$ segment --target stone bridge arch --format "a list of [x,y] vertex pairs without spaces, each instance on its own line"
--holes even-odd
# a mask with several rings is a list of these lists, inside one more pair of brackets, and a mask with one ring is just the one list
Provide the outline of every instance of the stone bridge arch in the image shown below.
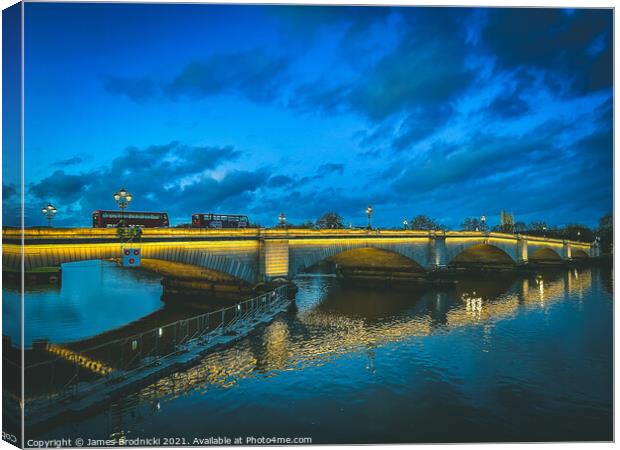
[[465,247],[457,254],[448,260],[448,265],[489,263],[496,264],[514,264],[517,262],[514,255],[512,255],[504,249],[499,246],[487,243],[479,243]]
[[528,240],[528,260],[533,262],[542,261],[552,262],[570,259],[570,252],[567,247],[568,246],[559,241],[557,242],[549,241],[551,242]]
[[508,239],[502,239],[483,237],[478,238],[460,239],[446,239],[445,258],[446,264],[450,264],[457,256],[468,250],[478,250],[479,256],[484,256],[485,251],[494,252],[489,247],[497,249],[508,256],[514,264],[520,261],[520,249],[517,241]]
[[556,261],[558,262],[562,260],[561,255],[557,251],[550,247],[546,246],[539,246],[536,248],[531,250],[529,255],[528,260],[532,262],[552,262]]
[[426,270],[416,261],[399,253],[389,250],[370,247],[363,247],[349,250],[335,254],[327,259],[330,260],[344,267],[366,267],[378,269],[401,268],[406,268],[421,272]]
[[256,267],[253,267],[245,262],[235,258],[212,252],[202,249],[188,249],[168,247],[151,249],[147,247],[143,249],[143,258],[153,259],[157,259],[191,265],[227,274],[251,284],[255,284],[258,280]]
[[305,245],[300,245],[291,241],[289,244],[289,276],[293,277],[302,271],[322,261],[337,255],[351,250],[360,249],[375,249],[394,253],[404,257],[426,270],[429,266],[430,260],[428,240],[423,241],[405,242],[391,242],[371,241],[357,242],[353,240],[342,242],[336,242],[328,244]]

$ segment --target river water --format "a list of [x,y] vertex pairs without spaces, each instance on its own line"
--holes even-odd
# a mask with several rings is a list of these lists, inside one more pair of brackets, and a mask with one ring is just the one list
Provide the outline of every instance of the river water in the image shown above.
[[[456,288],[441,290],[379,290],[348,287],[332,276],[319,274],[297,277],[296,311],[286,314],[233,346],[205,357],[199,365],[162,379],[83,420],[36,433],[32,438],[179,438],[190,444],[200,442],[193,439],[253,437],[311,438],[313,443],[357,443],[612,440],[613,344],[612,269],[586,269],[565,269],[528,276],[490,276],[461,279]],[[61,341],[80,339],[127,323],[164,306],[157,277],[126,271],[108,264],[77,263],[65,266],[62,286],[55,291],[29,292],[26,301],[26,316],[46,325],[26,336]],[[69,310],[72,320],[62,319]]]

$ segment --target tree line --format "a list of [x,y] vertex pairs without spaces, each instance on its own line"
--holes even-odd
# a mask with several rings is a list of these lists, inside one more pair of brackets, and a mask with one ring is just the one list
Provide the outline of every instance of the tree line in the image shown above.
[[[520,221],[513,224],[495,225],[490,228],[483,219],[475,217],[465,218],[461,224],[460,231],[484,231],[523,234],[553,238],[587,242],[593,242],[598,236],[600,240],[602,251],[609,254],[612,250],[613,234],[613,214],[607,214],[601,217],[596,228],[591,228],[583,224],[571,223],[561,227],[541,221],[533,221],[528,224]],[[338,212],[327,212],[314,222],[309,221],[295,225],[291,224],[282,225],[288,228],[324,229],[341,229],[346,228],[343,217]],[[403,223],[403,228],[414,230],[436,230],[449,231],[448,227],[425,215],[418,215]]]

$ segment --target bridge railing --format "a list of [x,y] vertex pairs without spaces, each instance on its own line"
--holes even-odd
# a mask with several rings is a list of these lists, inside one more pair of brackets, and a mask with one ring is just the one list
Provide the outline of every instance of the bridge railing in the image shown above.
[[38,357],[41,361],[29,364],[24,370],[27,403],[33,405],[70,398],[84,390],[93,390],[97,385],[124,380],[134,372],[160,366],[165,358],[187,352],[190,346],[207,344],[226,335],[234,335],[239,328],[248,324],[262,314],[267,314],[273,311],[285,301],[287,293],[287,286],[280,286],[272,291],[218,310],[181,320],[128,337],[118,339],[86,348],[80,348],[77,343],[62,345],[43,343],[33,346],[33,357]]

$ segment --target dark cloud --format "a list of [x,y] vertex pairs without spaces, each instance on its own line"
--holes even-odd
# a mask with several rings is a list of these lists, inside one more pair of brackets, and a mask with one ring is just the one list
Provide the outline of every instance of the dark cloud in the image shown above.
[[441,105],[418,109],[411,113],[402,124],[393,141],[393,148],[398,151],[408,148],[409,146],[430,136],[443,127],[449,120],[453,113],[453,109],[448,105]]
[[279,96],[287,78],[290,62],[289,57],[273,55],[261,48],[227,53],[216,53],[205,59],[197,59],[190,62],[170,82],[156,83],[149,77],[134,78],[130,77],[109,76],[104,79],[104,88],[111,93],[125,95],[139,104],[162,92],[175,99],[182,97],[200,98],[223,94],[232,94],[239,95],[258,103],[267,103],[275,101]]
[[474,151],[465,150],[448,159],[444,156],[447,150],[439,148],[442,144],[436,144],[433,154],[424,162],[414,163],[408,166],[398,166],[402,171],[400,177],[395,181],[394,186],[398,191],[418,191],[427,192],[453,184],[461,183],[472,177],[481,176],[484,164],[488,162],[493,162],[495,158],[503,158],[496,154],[500,146],[487,146],[483,148],[478,148]]
[[359,146],[368,149],[365,153],[371,155],[377,151],[374,148],[389,139],[393,137],[395,129],[395,125],[385,120],[383,123],[379,124],[373,128],[360,130],[354,133],[353,138],[358,141]]
[[342,175],[344,172],[344,164],[334,163],[326,163],[319,166],[313,175],[301,177],[296,181],[296,185],[301,186],[307,185],[324,178],[332,174],[338,174]]
[[78,165],[85,162],[89,159],[89,157],[81,155],[77,155],[63,160],[58,161],[52,164],[52,166],[57,167],[64,167],[74,165]]
[[578,93],[583,93],[612,87],[613,27],[613,11],[609,9],[579,9],[567,14],[566,10],[538,8],[499,8],[488,11],[488,20],[482,34],[483,41],[497,61],[500,68],[531,67],[544,71],[547,75],[548,86],[558,89],[563,87]]
[[109,92],[115,94],[121,94],[126,96],[132,100],[139,103],[143,102],[154,96],[158,92],[155,83],[150,78],[146,77],[139,78],[112,76],[107,76],[104,80],[104,88]]
[[501,119],[511,118],[523,115],[530,111],[530,105],[522,98],[520,93],[516,92],[507,93],[505,92],[498,96],[491,102],[487,108],[488,113]]
[[[271,15],[276,18],[281,29],[289,44],[295,44],[307,47],[316,35],[318,31],[338,27],[343,30],[338,46],[339,52],[351,62],[360,61],[367,58],[369,51],[374,50],[372,46],[371,31],[376,24],[385,22],[388,17],[393,14],[396,9],[391,7],[325,6],[310,6],[296,5],[294,6],[281,6],[273,7],[268,10]],[[361,59],[360,56],[367,56]]]
[[214,168],[223,162],[237,159],[242,153],[230,146],[220,147],[194,147],[180,144],[176,141],[165,145],[151,146],[145,149],[141,149],[134,147],[129,147],[125,150],[123,155],[112,160],[110,174],[123,174],[129,178],[145,176],[145,184],[149,185],[155,180],[161,182],[172,181],[187,176],[198,174],[208,169]]
[[384,20],[394,9],[389,7],[328,6],[310,6],[296,5],[294,6],[277,6],[269,9],[269,13],[278,19],[283,29],[289,34],[299,34],[305,38],[316,33],[319,29],[339,24],[347,24],[347,36],[359,36],[375,22]]
[[79,199],[83,194],[84,189],[91,185],[93,181],[92,174],[88,173],[80,174],[76,175],[72,174],[68,174],[63,170],[56,170],[49,176],[32,185],[28,191],[41,201],[49,201],[59,199],[66,203],[70,203]]
[[171,96],[175,98],[180,96],[203,97],[220,94],[238,94],[256,102],[270,102],[274,100],[286,78],[286,73],[290,62],[288,58],[280,56],[275,56],[259,48],[251,50],[229,53],[221,53],[213,55],[205,60],[192,62],[185,67],[180,74],[165,87],[165,91]]
[[59,169],[49,176],[28,186],[28,193],[37,201],[51,201],[58,204],[59,211],[58,220],[84,224],[89,219],[91,211],[97,209],[111,209],[115,207],[112,196],[115,190],[124,187],[135,195],[130,208],[138,210],[166,210],[174,217],[188,216],[192,212],[214,208],[226,201],[232,201],[245,193],[251,192],[267,182],[268,175],[264,169],[248,172],[236,170],[225,172],[223,176],[215,178],[210,176],[208,172],[238,158],[241,153],[232,147],[193,147],[174,142],[164,145],[152,146],[142,149],[130,147],[104,167],[80,173],[69,173]]
[[305,105],[327,111],[333,111],[343,103],[346,108],[358,112],[374,121],[380,121],[395,113],[411,108],[433,106],[439,103],[447,103],[466,90],[474,78],[474,73],[465,65],[465,59],[468,54],[466,39],[466,30],[462,21],[470,14],[465,10],[458,9],[453,11],[443,9],[413,8],[399,10],[407,22],[407,32],[403,34],[398,44],[370,67],[365,67],[353,83],[327,86],[323,82],[304,85],[298,91],[299,98],[297,104]]
[[[468,66],[466,59],[473,49],[467,41],[467,30],[464,23],[472,14],[471,10],[459,9],[415,8],[408,9],[402,8],[396,10],[406,24],[397,44],[375,62],[359,70],[350,82],[335,83],[323,79],[303,84],[297,87],[289,106],[299,111],[318,112],[333,114],[352,112],[367,118],[375,129],[361,136],[360,145],[366,147],[375,146],[381,142],[390,142],[393,149],[400,151],[442,129],[449,121],[454,112],[454,105],[468,90],[477,76],[474,69]],[[393,117],[404,117],[397,126],[393,124]]]
[[187,186],[177,195],[166,192],[168,199],[176,202],[174,208],[170,208],[173,213],[173,217],[189,217],[191,213],[209,210],[222,210],[229,213],[241,212],[255,201],[255,191],[266,184],[269,178],[269,172],[263,168],[254,171],[235,170],[228,173],[220,180],[207,178]]
[[568,125],[551,122],[545,124],[520,138],[505,139],[493,134],[476,133],[466,142],[447,145],[440,141],[435,143],[431,149],[421,158],[412,160],[407,164],[400,161],[393,166],[401,172],[394,182],[394,189],[398,192],[420,192],[427,193],[453,185],[463,185],[472,180],[480,182],[490,177],[496,177],[518,168],[533,166],[558,159],[558,151],[557,142],[560,135],[568,130]]
[[370,71],[362,82],[356,85],[350,93],[349,101],[352,108],[363,113],[373,120],[380,120],[411,107],[433,105],[452,101],[468,87],[473,79],[473,74],[464,67],[465,52],[461,41],[428,37],[430,41],[424,42],[425,36],[416,32],[407,36],[396,50],[384,58]]
[[348,96],[350,92],[350,88],[344,85],[340,85],[330,86],[328,80],[321,79],[316,81],[305,83],[296,87],[293,93],[288,100],[288,107],[299,112],[316,112],[328,114],[332,114],[346,111],[349,107],[348,102]]
[[[569,144],[574,125],[560,122],[548,122],[519,137],[503,138],[496,135],[477,133],[467,142],[449,145],[437,144],[425,157],[401,161],[392,166],[393,172],[389,176],[393,179],[386,202],[396,205],[412,203],[420,210],[428,212],[432,215],[442,214],[441,220],[455,227],[465,217],[474,214],[496,214],[503,207],[518,214],[520,220],[547,220],[551,223],[563,224],[571,217],[583,217],[586,211],[590,214],[589,221],[594,224],[601,213],[611,208],[613,195],[613,144],[611,128],[597,130]],[[382,174],[379,179],[387,179],[388,175]],[[598,182],[592,184],[593,175]]]
[[268,183],[267,181],[267,186],[271,188],[278,188],[280,187],[292,185],[295,181],[293,178],[286,175],[277,175],[269,178]]

